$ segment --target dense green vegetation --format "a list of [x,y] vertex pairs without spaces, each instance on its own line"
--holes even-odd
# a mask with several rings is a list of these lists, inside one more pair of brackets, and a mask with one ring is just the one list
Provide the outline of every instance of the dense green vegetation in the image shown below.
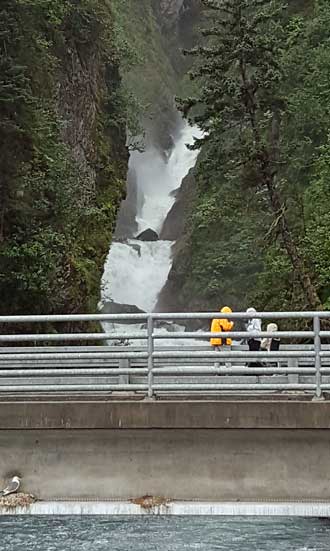
[[118,66],[119,50],[117,46],[110,1],[104,0],[2,0],[0,7],[0,300],[0,314],[94,311],[98,298],[103,262],[109,246],[119,204],[124,192],[127,157],[125,144],[126,104],[122,94]]
[[327,0],[290,2],[289,9],[283,0],[203,0],[206,16],[201,44],[189,52],[197,61],[190,77],[199,84],[200,93],[181,102],[183,111],[206,131],[197,174],[198,192],[180,256],[176,260],[174,275],[180,290],[181,303],[189,308],[212,308],[219,303],[229,303],[240,309],[252,304],[261,309],[330,308],[330,145],[329,138],[330,78],[330,6]]
[[192,34],[192,25],[186,20],[186,32],[164,24],[156,0],[4,0],[0,5],[0,289],[1,301],[0,314],[81,312],[94,311],[99,297],[100,281],[104,260],[110,245],[119,204],[125,193],[125,182],[128,157],[125,145],[127,129],[133,145],[140,142],[141,121],[151,138],[162,150],[171,146],[171,137],[177,125],[178,117],[173,96],[183,90],[181,84],[185,69],[189,64],[180,53],[178,43],[189,44]]

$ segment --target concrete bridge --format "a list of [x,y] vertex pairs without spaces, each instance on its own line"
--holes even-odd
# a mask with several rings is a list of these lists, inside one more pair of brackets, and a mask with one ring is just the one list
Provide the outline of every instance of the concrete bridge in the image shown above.
[[[0,334],[0,479],[18,471],[23,477],[23,489],[46,501],[58,504],[81,503],[80,512],[95,500],[107,503],[102,510],[127,512],[141,508],[140,501],[129,501],[147,495],[160,497],[166,510],[184,511],[184,504],[189,504],[195,512],[230,511],[240,513],[257,511],[287,511],[330,516],[330,478],[328,466],[330,450],[330,402],[327,397],[330,386],[330,347],[325,343],[330,334],[322,329],[320,319],[330,317],[330,313],[258,313],[264,320],[296,319],[298,330],[278,332],[282,342],[281,351],[270,353],[250,353],[243,344],[216,353],[209,348],[209,332],[177,332],[171,334],[171,343],[163,344],[170,335],[157,331],[158,320],[180,320],[198,317],[207,320],[219,314],[159,314],[132,316],[72,316],[13,318],[0,318],[0,323],[9,330]],[[106,323],[136,321],[146,326],[131,333],[130,338],[136,345],[114,346],[112,341],[128,337],[114,328],[106,333],[45,334],[41,333],[17,334],[14,325],[55,322],[97,320]],[[249,334],[237,331],[231,334],[234,339],[247,338]],[[243,319],[250,316],[241,312],[230,317]],[[253,359],[262,365],[258,367],[246,367]],[[46,503],[34,506],[39,513]],[[126,508],[115,507],[115,503],[126,504]],[[275,336],[264,332],[254,336]]]

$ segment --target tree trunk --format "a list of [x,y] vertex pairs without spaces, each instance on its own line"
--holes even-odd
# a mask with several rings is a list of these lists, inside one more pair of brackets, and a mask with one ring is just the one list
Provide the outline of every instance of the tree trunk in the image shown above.
[[304,261],[298,250],[287,219],[285,212],[281,213],[282,207],[282,202],[276,184],[276,178],[277,172],[275,168],[279,157],[280,123],[280,117],[279,112],[274,112],[273,116],[270,140],[270,144],[268,150],[261,144],[261,140],[257,123],[257,105],[256,96],[257,90],[247,76],[246,65],[243,56],[240,60],[240,69],[242,81],[243,95],[244,106],[249,117],[251,129],[253,133],[255,143],[260,153],[259,168],[262,179],[262,184],[266,186],[268,193],[271,209],[274,215],[278,216],[280,214],[279,224],[282,240],[291,262],[294,270],[297,272],[299,280],[309,306],[313,310],[322,310],[322,304],[319,298],[309,273],[306,269]]
[[[303,290],[309,305],[312,310],[322,310],[322,304],[318,296],[309,274],[306,270],[303,260],[297,249],[294,239],[291,233],[285,213],[283,212],[280,216],[279,225],[283,242],[294,269],[297,273]],[[268,175],[266,178],[266,184],[273,213],[278,215],[281,212],[282,206],[279,195],[273,177]]]

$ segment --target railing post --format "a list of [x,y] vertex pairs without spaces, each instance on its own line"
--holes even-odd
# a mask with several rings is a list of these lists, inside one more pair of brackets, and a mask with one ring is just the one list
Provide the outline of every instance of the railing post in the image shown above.
[[317,400],[323,400],[321,385],[322,376],[321,373],[321,354],[320,356],[321,349],[320,326],[320,319],[318,315],[315,315],[313,319],[314,340],[315,362],[316,389],[314,399]]
[[148,342],[148,396],[151,400],[153,397],[153,369],[154,365],[153,356],[154,348],[153,333],[154,325],[152,316],[150,315],[147,320]]
[[[121,374],[119,377],[119,384],[122,385],[126,385],[130,384],[130,377],[128,373],[126,374]],[[127,359],[119,359],[119,368],[124,369],[129,369],[130,367],[130,361],[127,357]]]
[[[293,384],[298,385],[299,383],[299,374],[290,374],[289,372],[288,376],[288,380],[289,384]],[[299,359],[297,358],[288,358],[288,368],[299,368]]]

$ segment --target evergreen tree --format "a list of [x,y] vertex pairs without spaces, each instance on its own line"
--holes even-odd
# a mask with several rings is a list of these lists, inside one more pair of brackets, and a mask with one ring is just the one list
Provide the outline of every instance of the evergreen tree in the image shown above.
[[285,26],[286,10],[283,0],[202,0],[211,23],[202,32],[206,42],[186,53],[197,57],[198,64],[190,77],[201,83],[201,91],[198,97],[190,98],[180,102],[183,112],[197,122],[205,132],[204,142],[220,143],[223,153],[222,157],[225,165],[225,177],[243,191],[249,188],[255,191],[257,201],[272,214],[271,231],[279,235],[303,290],[308,307],[319,310],[321,304],[310,271],[300,250],[298,238],[290,223],[286,202],[285,183],[283,136],[284,119],[288,108],[283,88],[286,79],[283,52],[286,43]]

